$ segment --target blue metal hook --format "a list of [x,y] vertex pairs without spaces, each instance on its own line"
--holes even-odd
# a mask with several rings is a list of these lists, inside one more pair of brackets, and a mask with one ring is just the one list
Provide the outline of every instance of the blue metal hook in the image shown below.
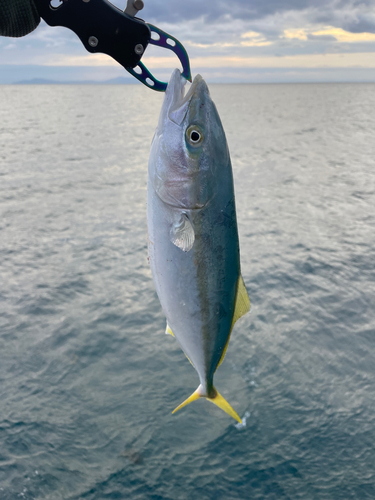
[[[174,52],[180,60],[183,70],[181,74],[184,78],[191,82],[191,74],[189,58],[187,53],[184,47],[177,39],[153,25],[146,23],[152,33],[156,33],[159,37],[156,39],[150,38],[149,43],[160,47],[168,49]],[[150,72],[140,60],[135,68],[126,68],[128,72],[148,87],[156,91],[165,92],[168,84],[157,79]]]

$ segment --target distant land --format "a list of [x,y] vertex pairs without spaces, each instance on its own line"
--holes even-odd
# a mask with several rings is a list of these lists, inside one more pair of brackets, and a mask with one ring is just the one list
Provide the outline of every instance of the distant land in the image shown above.
[[[200,72],[209,84],[218,83],[244,83],[248,84],[281,83],[319,83],[324,82],[375,83],[375,68],[267,68],[250,67],[246,68],[232,68],[226,67],[220,68],[196,67],[194,73]],[[109,85],[140,84],[137,80],[129,75],[122,66],[63,66],[0,64],[0,85],[10,85],[14,84],[25,85]],[[173,69],[161,67],[157,69],[157,77],[163,81],[168,81]]]
[[51,84],[66,85],[76,85],[97,84],[101,85],[102,84],[109,85],[118,84],[137,84],[139,83],[136,79],[132,78],[117,77],[115,78],[103,81],[91,80],[62,81],[49,79],[39,78],[35,78],[26,80],[22,80],[14,82],[12,84],[25,85]]

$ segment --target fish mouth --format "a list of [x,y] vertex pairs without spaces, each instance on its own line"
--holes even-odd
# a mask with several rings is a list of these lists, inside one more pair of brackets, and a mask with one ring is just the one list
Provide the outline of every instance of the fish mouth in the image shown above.
[[166,99],[168,108],[167,113],[169,119],[179,125],[180,125],[185,117],[190,105],[192,98],[196,95],[210,94],[206,83],[200,74],[196,75],[185,96],[185,87],[187,82],[178,69],[175,69],[170,79],[166,93]]
[[[183,105],[190,100],[195,92],[196,92],[199,85],[203,86],[203,84],[206,86],[205,82],[200,74],[198,74],[194,79],[189,88],[180,105],[181,106]],[[183,88],[182,86],[183,90],[185,86],[185,83],[183,83]]]

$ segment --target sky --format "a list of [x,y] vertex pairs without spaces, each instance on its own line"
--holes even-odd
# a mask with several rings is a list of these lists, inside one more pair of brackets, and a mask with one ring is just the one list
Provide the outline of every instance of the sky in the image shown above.
[[[144,0],[145,7],[138,15],[147,22],[155,25],[179,39],[185,47],[190,57],[193,75],[200,72],[208,82],[227,82],[251,83],[355,81],[364,82],[375,81],[375,0],[180,0]],[[12,38],[0,37],[0,83],[10,83],[37,78],[44,78],[61,81],[77,81],[86,80],[103,81],[114,78],[130,76],[120,65],[104,54],[89,54],[74,33],[65,28],[47,26],[43,20],[35,31],[23,38]],[[149,45],[141,61],[160,79],[167,81],[174,67],[179,67],[178,59],[168,51]],[[123,10],[126,5],[126,0],[113,0],[114,4]]]

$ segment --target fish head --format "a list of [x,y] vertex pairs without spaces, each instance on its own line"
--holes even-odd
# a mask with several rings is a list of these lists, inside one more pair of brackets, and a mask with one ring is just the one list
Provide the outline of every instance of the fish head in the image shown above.
[[174,70],[166,91],[157,129],[152,144],[149,167],[149,174],[152,185],[161,200],[167,204],[181,209],[194,210],[203,208],[214,197],[217,190],[217,183],[222,182],[220,169],[230,165],[229,153],[224,131],[216,107],[212,100],[206,83],[200,75],[196,76],[185,96],[184,88],[186,81],[178,70]]

